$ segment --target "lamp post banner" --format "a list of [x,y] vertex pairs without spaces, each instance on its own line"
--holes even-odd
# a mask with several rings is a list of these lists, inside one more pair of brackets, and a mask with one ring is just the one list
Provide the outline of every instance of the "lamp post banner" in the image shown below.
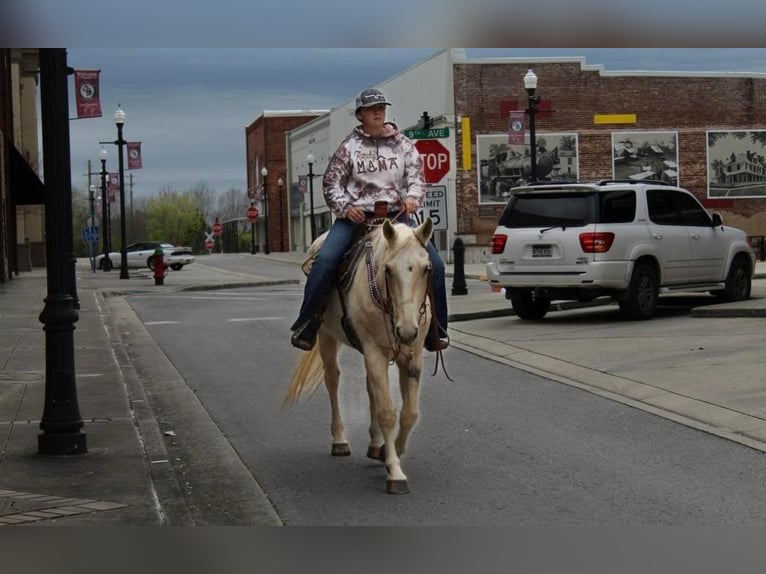
[[109,172],[108,174],[107,187],[108,199],[110,203],[114,203],[116,200],[116,194],[119,193],[120,187],[119,176],[119,172]]
[[308,176],[304,175],[300,175],[298,179],[298,191],[301,193],[306,193],[307,189],[307,184]]
[[99,77],[100,70],[75,70],[75,88],[77,115],[78,119],[81,118],[102,117],[100,102]]
[[128,170],[137,169],[142,169],[141,142],[127,142]]
[[523,145],[525,142],[524,117],[524,110],[515,110],[509,112],[508,137],[508,144]]

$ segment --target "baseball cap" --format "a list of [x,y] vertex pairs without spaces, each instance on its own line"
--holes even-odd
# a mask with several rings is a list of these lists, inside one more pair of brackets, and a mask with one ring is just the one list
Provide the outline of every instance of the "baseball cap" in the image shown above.
[[382,91],[374,88],[370,88],[361,91],[357,96],[355,102],[356,109],[378,105],[380,104],[391,105]]

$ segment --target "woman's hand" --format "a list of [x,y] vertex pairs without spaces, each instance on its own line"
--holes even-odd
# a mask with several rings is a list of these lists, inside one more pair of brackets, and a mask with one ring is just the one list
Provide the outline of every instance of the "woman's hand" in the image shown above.
[[404,199],[404,204],[405,212],[409,214],[417,212],[419,205],[417,201],[412,198],[408,197]]
[[365,221],[365,212],[359,208],[351,206],[348,209],[346,213],[346,218],[356,223],[361,223]]

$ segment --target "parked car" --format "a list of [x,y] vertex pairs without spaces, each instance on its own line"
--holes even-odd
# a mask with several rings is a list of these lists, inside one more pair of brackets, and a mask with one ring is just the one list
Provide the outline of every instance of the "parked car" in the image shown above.
[[[147,241],[130,244],[126,247],[128,268],[138,268],[147,267],[152,270],[154,269],[154,260],[156,247],[161,247],[164,253],[163,258],[165,263],[173,270],[181,270],[183,266],[191,263],[195,260],[190,247],[175,246],[168,243]],[[121,264],[121,252],[110,252],[108,255],[111,262],[112,268],[119,268]],[[105,258],[102,253],[97,259],[97,267],[104,270]]]
[[710,215],[691,193],[679,187],[651,181],[604,180],[596,183],[537,184],[514,188],[491,239],[491,256],[486,265],[487,279],[492,285],[503,287],[517,314],[522,319],[536,320],[545,317],[553,300],[589,301],[601,296],[612,296],[619,304],[621,314],[628,319],[648,319],[653,316],[660,292],[709,292],[724,300],[744,300],[750,297],[755,258],[744,231],[723,225],[719,214]]

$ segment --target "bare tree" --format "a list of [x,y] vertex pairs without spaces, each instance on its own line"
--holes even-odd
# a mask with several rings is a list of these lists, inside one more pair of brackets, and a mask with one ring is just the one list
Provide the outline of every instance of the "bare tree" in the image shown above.
[[241,190],[234,188],[230,189],[218,196],[216,213],[220,221],[229,221],[235,219],[240,219],[245,217],[246,211],[250,204],[250,201],[245,193]]

